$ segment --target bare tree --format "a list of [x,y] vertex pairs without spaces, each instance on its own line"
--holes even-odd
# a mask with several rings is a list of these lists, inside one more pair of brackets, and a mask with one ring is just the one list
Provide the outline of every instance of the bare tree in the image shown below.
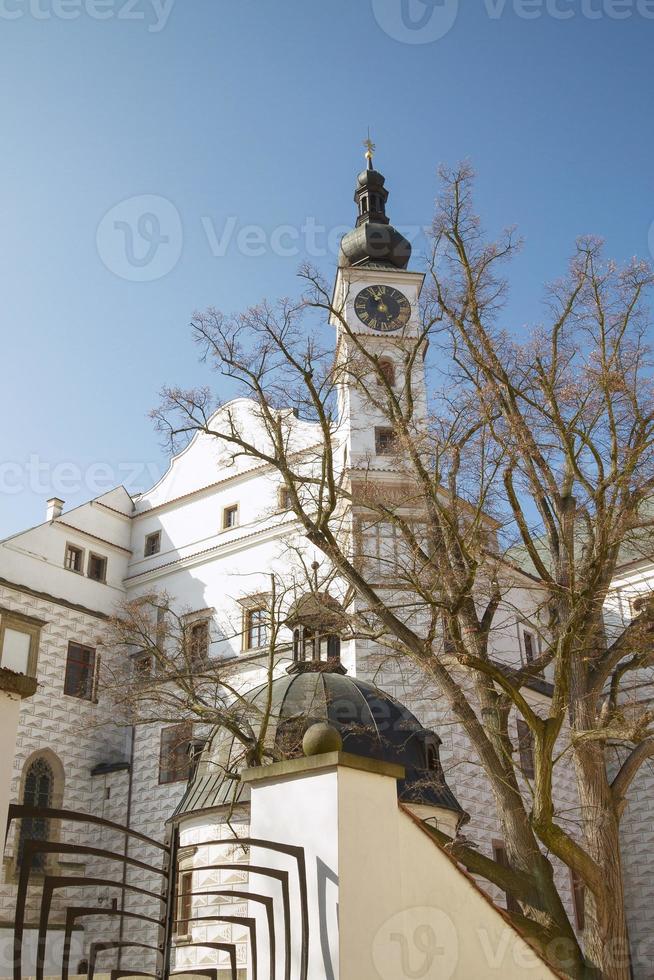
[[[269,590],[258,598],[266,611],[256,652],[256,674],[265,695],[254,705],[243,688],[242,667],[236,668],[233,659],[224,660],[210,655],[213,622],[176,607],[170,596],[164,593],[151,593],[124,602],[108,624],[104,643],[113,653],[103,668],[102,685],[118,716],[126,723],[138,726],[170,724],[179,727],[179,743],[167,746],[172,762],[182,771],[188,768],[207,735],[217,728],[224,729],[233,736],[238,749],[229,763],[234,775],[241,766],[258,766],[276,759],[275,744],[268,737],[268,729],[274,719],[272,709],[272,685],[284,656],[280,633],[284,625],[283,607],[288,603],[287,590],[280,589],[276,576],[271,574]],[[241,630],[221,633],[222,641],[241,640]]]
[[[508,867],[483,856],[467,841],[441,838],[463,865],[510,893],[520,906],[514,916],[555,965],[574,976],[626,980],[630,973],[619,844],[620,821],[633,779],[654,750],[654,715],[645,686],[639,696],[626,693],[631,675],[648,670],[654,605],[647,600],[631,623],[607,622],[604,612],[615,573],[628,547],[651,557],[654,409],[644,296],[653,279],[649,267],[635,261],[622,270],[604,261],[598,241],[579,241],[567,275],[547,293],[547,322],[521,341],[500,327],[506,285],[499,271],[520,245],[511,231],[496,242],[486,242],[472,207],[470,170],[442,173],[444,188],[436,215],[418,331],[396,335],[395,373],[346,319],[345,309],[314,269],[302,269],[307,291],[299,302],[266,303],[229,318],[212,309],[195,317],[192,329],[206,359],[251,399],[262,437],[254,438],[234,406],[221,406],[210,390],[167,389],[156,420],[174,445],[200,431],[280,474],[299,528],[356,596],[357,630],[375,639],[384,654],[410,661],[439,690],[473,748],[496,802],[507,850]],[[346,459],[337,395],[349,385],[392,431],[393,487],[364,459]],[[556,885],[551,854],[570,868],[586,890],[586,926],[582,950]],[[501,651],[526,595],[542,643],[529,663],[511,662]],[[572,758],[579,803],[577,824],[556,812],[555,774]],[[527,728],[533,752],[533,778],[525,778],[510,732],[516,714]],[[421,395],[421,366],[428,342],[436,352],[428,409]],[[337,323],[341,340],[336,355],[314,339],[325,320]],[[535,701],[528,689],[546,668],[553,682],[550,700]],[[613,781],[607,773],[607,752],[618,743],[627,757]],[[298,418],[314,422],[312,441],[298,435]]]

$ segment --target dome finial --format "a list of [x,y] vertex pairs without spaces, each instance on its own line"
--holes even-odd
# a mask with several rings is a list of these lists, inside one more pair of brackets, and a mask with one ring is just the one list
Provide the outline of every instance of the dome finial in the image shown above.
[[370,127],[368,127],[368,134],[366,139],[363,144],[366,148],[365,158],[367,159],[367,166],[369,170],[373,170],[373,161],[374,151],[376,150],[376,146],[371,138],[370,131]]

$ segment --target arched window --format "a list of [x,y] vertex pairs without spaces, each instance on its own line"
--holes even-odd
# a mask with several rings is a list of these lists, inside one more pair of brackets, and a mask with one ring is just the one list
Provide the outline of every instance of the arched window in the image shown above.
[[389,357],[384,357],[379,359],[379,369],[380,373],[388,384],[392,387],[395,386],[396,380],[395,366],[393,361]]
[[[54,783],[54,775],[51,765],[42,757],[37,757],[29,765],[25,773],[23,795],[23,805],[38,808],[49,808],[53,805]],[[25,843],[30,840],[49,840],[50,822],[47,818],[40,816],[24,817],[21,822],[18,856],[18,864],[22,859]],[[37,870],[45,870],[46,854],[36,854],[33,860],[32,867]]]

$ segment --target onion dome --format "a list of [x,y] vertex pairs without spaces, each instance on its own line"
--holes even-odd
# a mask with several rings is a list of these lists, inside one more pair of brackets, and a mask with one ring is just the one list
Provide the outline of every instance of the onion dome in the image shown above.
[[[326,663],[321,671],[303,671],[282,676],[272,683],[272,702],[266,737],[266,744],[270,762],[303,756],[303,736],[312,725],[327,724],[340,734],[345,752],[400,765],[405,768],[405,778],[397,784],[400,801],[448,810],[455,820],[463,822],[467,817],[446,782],[439,757],[440,739],[437,734],[425,729],[410,711],[393,697],[372,685],[334,670]],[[209,740],[177,813],[186,814],[240,801],[245,802],[249,799],[249,786],[240,783],[239,772],[248,767],[247,753],[241,741],[224,727],[217,727]],[[269,691],[267,685],[262,685],[244,696],[242,723],[249,725],[256,736],[261,730]]]
[[407,239],[391,225],[386,212],[386,205],[389,193],[385,185],[385,177],[378,171],[373,168],[372,157],[373,144],[369,140],[365,142],[368,147],[367,155],[368,167],[358,175],[354,198],[359,212],[355,228],[344,236],[341,242],[339,262],[341,267],[354,266],[370,266],[375,267],[405,269],[409,262],[411,254],[411,246]]

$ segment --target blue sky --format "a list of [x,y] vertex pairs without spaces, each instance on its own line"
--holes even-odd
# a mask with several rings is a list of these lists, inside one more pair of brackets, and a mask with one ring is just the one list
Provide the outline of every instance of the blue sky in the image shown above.
[[649,256],[649,235],[654,216],[651,92],[654,2],[637,0],[345,0],[0,0],[0,76],[2,80],[0,186],[2,372],[0,466],[0,535],[42,521],[47,497],[57,493],[72,506],[116,482],[143,489],[161,472],[165,459],[148,417],[162,383],[194,384],[206,378],[188,338],[192,311],[212,304],[228,311],[297,289],[295,274],[315,231],[319,265],[330,275],[336,259],[325,246],[327,233],[353,221],[352,191],[368,124],[378,146],[376,165],[388,176],[390,217],[401,227],[430,222],[438,164],[469,158],[478,172],[477,205],[490,232],[515,223],[527,242],[514,266],[506,326],[516,330],[539,318],[542,284],[562,273],[576,236],[590,232],[604,237],[614,257]]

